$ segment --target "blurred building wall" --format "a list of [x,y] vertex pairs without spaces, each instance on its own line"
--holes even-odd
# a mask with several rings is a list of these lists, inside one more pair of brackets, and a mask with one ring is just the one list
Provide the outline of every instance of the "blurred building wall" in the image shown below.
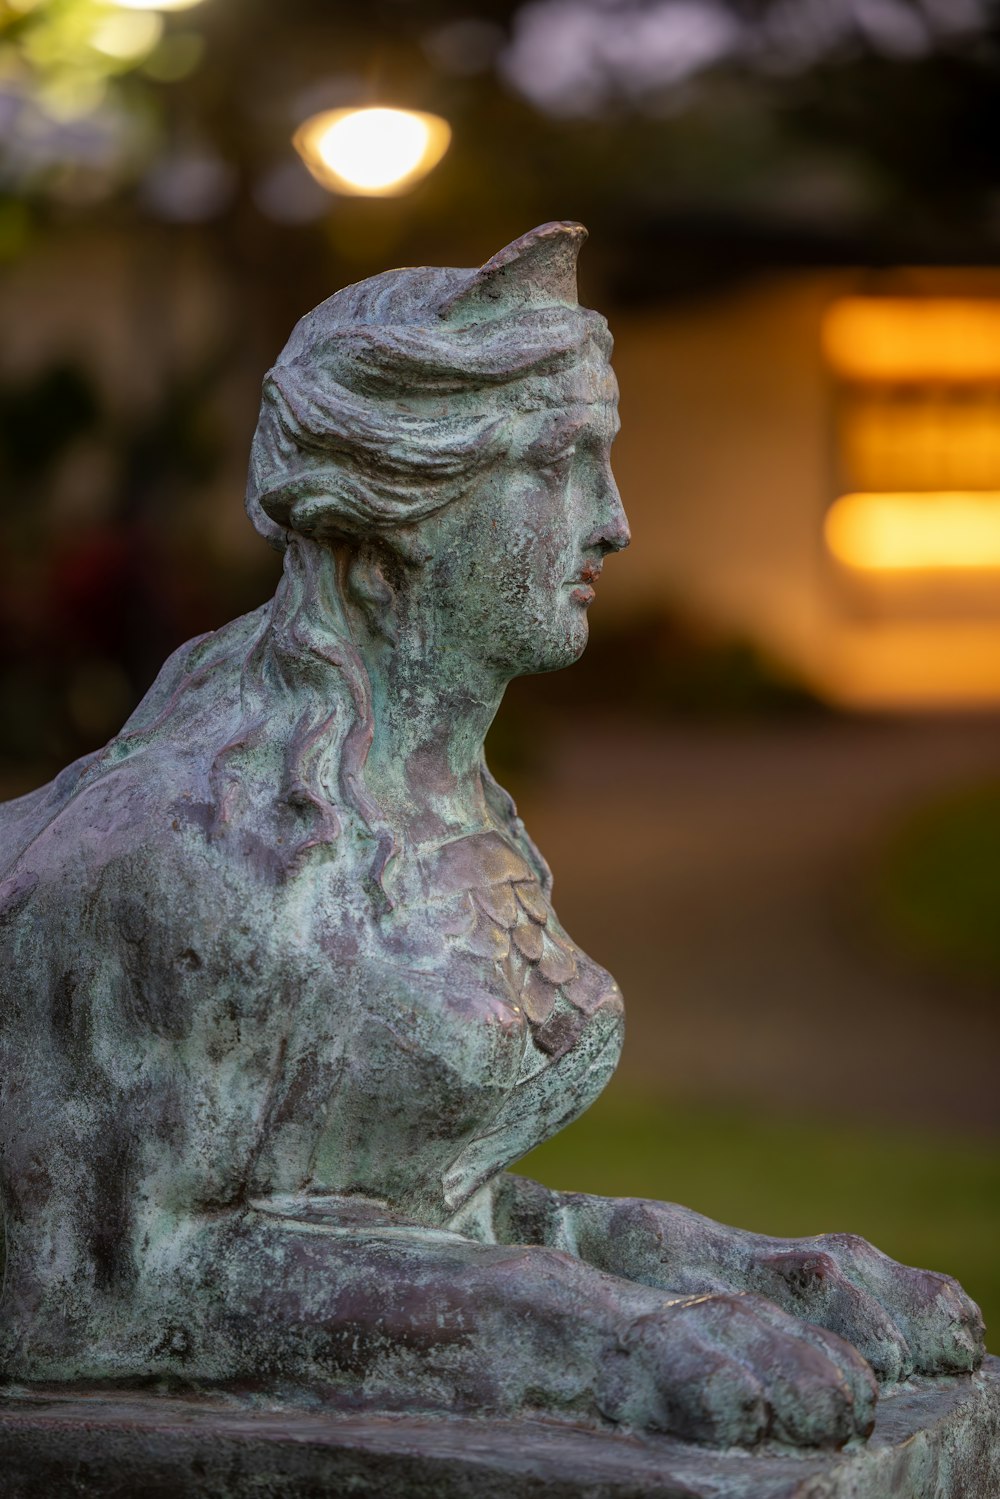
[[[623,313],[613,318],[623,426],[615,451],[615,468],[633,527],[635,550],[602,580],[602,605],[621,614],[667,601],[758,642],[834,702],[864,708],[988,705],[1000,701],[1000,574],[967,572],[957,587],[918,586],[887,577],[861,591],[834,564],[823,543],[824,513],[837,494],[833,419],[834,383],[822,360],[820,332],[824,312],[835,299],[859,285],[861,273],[839,271],[783,276],[725,296],[676,309]],[[918,272],[924,286],[1000,291],[997,275]]]

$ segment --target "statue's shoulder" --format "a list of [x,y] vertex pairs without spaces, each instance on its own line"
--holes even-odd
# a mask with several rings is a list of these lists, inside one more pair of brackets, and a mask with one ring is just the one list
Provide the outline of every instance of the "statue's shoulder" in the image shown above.
[[[179,788],[179,766],[160,751],[150,761],[134,760],[80,790],[37,835],[0,882],[0,950],[33,991],[47,992],[53,972],[71,973],[86,986],[101,981],[114,1007],[130,1014],[137,1001],[167,1013],[180,987],[212,1010],[214,993],[228,993],[238,975],[245,1003],[251,1006],[298,961],[289,939],[297,929],[289,913],[296,892],[274,877],[264,861],[237,852],[232,841],[212,837],[213,808]],[[0,1016],[4,1012],[3,985],[0,981]]]
[[[248,641],[259,628],[259,613],[186,643],[168,659],[132,717],[108,745],[67,767],[52,782],[15,801],[0,804],[0,909],[6,889],[46,891],[67,910],[129,893],[152,904],[190,888],[223,890],[233,849],[220,850],[213,839],[220,811],[212,784],[212,768],[239,698],[240,668]],[[240,883],[255,880],[253,858],[241,862]]]
[[102,931],[108,943],[130,939],[141,914],[144,931],[152,918],[183,923],[184,909],[194,905],[182,892],[199,884],[204,894],[206,881],[194,876],[198,858],[195,842],[171,836],[168,787],[154,775],[143,776],[138,765],[128,764],[115,773],[80,783],[72,794],[58,794],[54,783],[34,795],[33,805],[19,810],[16,851],[0,878],[0,935],[17,944],[45,933],[45,945],[70,948],[89,939],[84,935]]

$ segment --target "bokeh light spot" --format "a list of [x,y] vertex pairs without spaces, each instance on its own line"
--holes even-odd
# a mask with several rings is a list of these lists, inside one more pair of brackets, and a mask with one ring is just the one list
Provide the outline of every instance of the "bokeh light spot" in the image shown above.
[[378,107],[329,111],[306,120],[296,133],[293,142],[313,176],[327,188],[342,193],[373,196],[392,195],[406,191],[437,165],[449,147],[451,132],[447,122],[435,115],[391,108]]
[[101,21],[92,34],[91,44],[98,51],[106,56],[119,60],[128,61],[143,57],[152,51],[160,40],[163,30],[163,20],[155,11],[132,11],[112,14]]

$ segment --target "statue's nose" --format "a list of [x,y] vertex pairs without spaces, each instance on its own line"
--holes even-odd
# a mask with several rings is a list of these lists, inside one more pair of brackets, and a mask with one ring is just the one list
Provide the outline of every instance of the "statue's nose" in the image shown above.
[[621,551],[630,544],[631,534],[627,518],[616,483],[610,475],[604,498],[602,522],[597,540],[598,544],[607,552]]

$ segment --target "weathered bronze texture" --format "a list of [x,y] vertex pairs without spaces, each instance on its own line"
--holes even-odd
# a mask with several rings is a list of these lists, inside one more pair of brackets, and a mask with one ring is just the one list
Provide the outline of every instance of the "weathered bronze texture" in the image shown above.
[[973,1370],[983,1356],[980,1314],[952,1279],[899,1266],[849,1234],[786,1242],[726,1228],[674,1204],[556,1194],[506,1168],[589,1106],[611,1076],[622,1038],[619,989],[565,934],[551,906],[549,870],[483,760],[483,739],[511,677],[569,665],[587,644],[587,611],[603,561],[630,538],[608,459],[618,420],[606,322],[577,304],[575,268],[584,229],[557,222],[529,232],[477,271],[409,268],[344,288],[301,321],[265,383],[247,490],[251,520],[284,554],[284,578],[269,605],[179,649],[119,735],[40,790],[0,809],[0,1020],[5,1277],[0,1328],[0,1368],[19,1384],[154,1382],[312,1408],[537,1416],[718,1444],[837,1447],[872,1430],[878,1381]]

